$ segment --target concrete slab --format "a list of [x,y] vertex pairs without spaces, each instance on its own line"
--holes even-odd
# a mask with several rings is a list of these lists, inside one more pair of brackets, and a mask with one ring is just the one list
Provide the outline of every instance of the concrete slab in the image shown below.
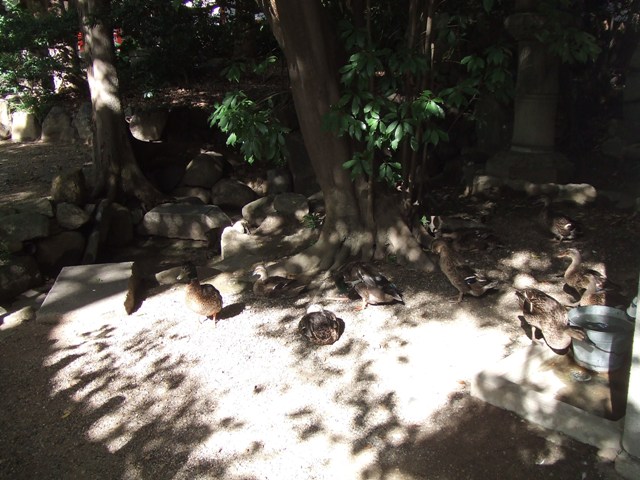
[[525,346],[473,378],[471,388],[472,395],[494,405],[511,411],[532,422],[547,428],[561,432],[584,443],[603,449],[619,450],[624,421],[624,410],[628,385],[628,365],[610,375],[591,372],[575,364],[570,354],[559,356],[544,345]]
[[146,235],[152,235],[173,238],[188,239],[205,241],[210,239],[210,232],[215,229],[221,229],[232,224],[228,216],[216,205],[167,204],[163,204],[156,207],[146,213],[139,228],[139,233]]
[[109,315],[126,315],[124,304],[132,271],[133,262],[124,262],[120,263],[98,264],[65,267],[61,271],[36,316],[36,321],[49,324],[57,324],[61,322],[83,318],[98,318]]

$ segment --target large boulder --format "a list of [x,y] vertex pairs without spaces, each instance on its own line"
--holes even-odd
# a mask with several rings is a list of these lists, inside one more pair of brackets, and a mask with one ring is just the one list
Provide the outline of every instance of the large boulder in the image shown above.
[[209,188],[196,187],[182,186],[175,189],[171,194],[174,197],[180,199],[185,199],[189,198],[194,199],[198,199],[204,204],[211,204],[211,192]]
[[138,233],[145,235],[151,235],[163,237],[210,241],[215,232],[231,224],[230,218],[218,207],[214,205],[194,205],[182,204],[166,204],[160,205],[147,212],[138,228]]
[[213,187],[211,191],[211,200],[212,204],[224,207],[236,208],[240,209],[257,198],[257,194],[247,185],[237,180],[225,178],[217,182]]
[[0,139],[4,140],[11,138],[11,115],[9,106],[9,102],[3,99],[0,99]]
[[77,136],[81,142],[88,145],[92,145],[93,138],[92,107],[90,101],[82,103],[73,117],[72,124],[76,131]]
[[63,108],[55,105],[49,112],[43,121],[41,139],[43,142],[60,143],[72,143],[75,141],[76,133],[74,128],[71,122],[71,118]]
[[85,240],[82,234],[76,231],[66,231],[38,241],[36,245],[36,259],[41,271],[46,275],[50,277],[55,277],[64,266],[76,265],[80,263],[82,259],[85,247]]
[[309,205],[306,197],[303,195],[295,193],[281,193],[283,194],[276,195],[273,201],[273,206],[276,212],[286,216],[291,216],[301,221],[305,216],[309,214]]
[[37,140],[40,138],[41,130],[40,124],[35,114],[22,111],[12,113],[12,119],[11,140],[17,142],[28,142]]
[[276,168],[267,170],[267,194],[273,195],[281,193],[290,192],[293,190],[293,181],[291,173],[287,168]]
[[20,257],[12,257],[6,262],[0,265],[0,301],[8,301],[26,290],[42,284],[42,276],[34,259],[29,256],[22,256]]
[[220,180],[228,169],[228,164],[224,158],[218,154],[210,153],[202,153],[191,160],[187,166],[182,182],[183,185],[193,187],[211,188]]
[[161,140],[169,116],[167,111],[163,110],[149,110],[147,111],[141,111],[136,113],[129,118],[129,128],[133,136],[137,139],[143,141],[156,141]]
[[37,213],[26,212],[3,216],[1,220],[0,233],[8,242],[21,242],[48,236],[50,232],[50,220],[47,216]]
[[90,215],[83,209],[73,204],[64,202],[57,204],[56,210],[56,220],[59,225],[65,229],[70,230],[74,230],[79,228],[86,224],[90,219]]
[[58,175],[53,179],[51,187],[51,195],[54,201],[58,203],[71,203],[78,206],[82,206],[86,203],[87,193],[86,181],[82,169],[73,169]]
[[275,210],[273,206],[273,196],[265,196],[257,199],[245,205],[242,209],[242,216],[251,226],[256,227],[260,225],[268,216],[275,214]]

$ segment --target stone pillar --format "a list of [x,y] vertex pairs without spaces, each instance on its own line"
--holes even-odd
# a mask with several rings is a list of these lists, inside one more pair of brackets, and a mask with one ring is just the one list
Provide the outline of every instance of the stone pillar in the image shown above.
[[[623,477],[630,480],[640,478],[640,309],[638,309],[636,315],[631,366],[626,409],[624,421],[624,428],[622,436],[622,451],[616,460],[615,465],[616,471]],[[638,295],[640,295],[640,280],[639,283],[639,290]]]
[[535,35],[544,24],[545,18],[534,12],[536,2],[529,0],[515,0],[515,13],[506,18],[505,27],[518,42],[518,65],[514,111],[514,123],[510,150],[501,152],[487,162],[487,174],[512,178],[518,178],[536,182],[562,182],[567,180],[572,170],[571,165],[563,155],[555,151],[556,115],[559,85],[558,78],[558,59],[548,51],[547,47],[536,39]]

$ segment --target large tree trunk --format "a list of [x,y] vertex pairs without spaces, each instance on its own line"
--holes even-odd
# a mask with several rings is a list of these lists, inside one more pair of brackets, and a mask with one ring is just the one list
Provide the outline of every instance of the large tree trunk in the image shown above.
[[107,21],[110,8],[110,0],[77,0],[77,7],[85,42],[85,51],[88,63],[87,75],[91,96],[94,120],[94,165],[95,179],[94,198],[103,196],[112,201],[127,196],[137,197],[147,209],[167,199],[164,195],[152,186],[144,176],[137,163],[132,149],[120,99],[118,78],[115,63],[111,24]]
[[319,184],[324,194],[326,217],[319,240],[313,247],[291,258],[289,264],[305,270],[326,269],[342,262],[348,257],[360,257],[368,260],[375,254],[379,258],[388,253],[394,255],[400,263],[412,265],[422,269],[433,270],[433,264],[424,254],[408,228],[401,220],[399,203],[384,198],[377,201],[373,212],[369,211],[368,196],[372,194],[365,179],[351,181],[350,173],[341,166],[351,157],[351,149],[348,141],[323,128],[322,119],[340,97],[338,75],[340,51],[320,0],[261,0],[275,36],[287,59],[294,103],[307,150]]

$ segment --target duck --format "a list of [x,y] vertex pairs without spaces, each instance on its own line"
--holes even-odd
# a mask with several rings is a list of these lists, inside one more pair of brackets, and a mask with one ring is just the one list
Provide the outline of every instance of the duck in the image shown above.
[[567,215],[559,212],[551,210],[551,201],[549,197],[543,196],[537,203],[542,203],[543,207],[539,214],[539,220],[542,226],[552,234],[555,240],[561,242],[567,240],[572,240],[582,234],[582,227],[580,223]]
[[200,283],[195,265],[188,261],[183,267],[177,279],[182,280],[187,279],[188,283],[185,289],[185,302],[188,308],[195,313],[205,316],[207,320],[212,320],[217,324],[217,316],[222,309],[223,303],[221,294],[213,285]]
[[461,302],[465,294],[470,294],[474,296],[479,297],[489,290],[496,288],[499,282],[495,280],[491,281],[476,271],[470,266],[463,263],[460,257],[454,252],[446,241],[442,240],[435,240],[432,245],[432,251],[439,256],[439,265],[441,270],[450,282],[459,291],[457,302]]
[[628,299],[616,288],[605,286],[598,276],[590,274],[586,274],[589,280],[585,290],[582,294],[578,303],[581,306],[600,305],[623,309],[628,304]]
[[571,327],[568,322],[566,308],[554,298],[540,290],[535,288],[525,288],[515,290],[525,321],[532,327],[531,339],[535,343],[535,329],[540,330],[548,346],[554,350],[564,350],[570,346],[572,339],[586,341],[587,337],[583,330]]
[[359,309],[363,310],[369,305],[376,305],[393,303],[395,302],[404,303],[402,294],[396,285],[389,281],[375,266],[368,262],[358,261],[353,261],[342,266],[338,271],[338,283],[343,283],[356,292],[360,296],[362,303]]
[[253,275],[258,277],[255,281],[253,287],[254,294],[258,296],[271,297],[284,297],[291,298],[297,296],[306,289],[307,285],[301,283],[296,279],[278,276],[269,276],[267,269],[263,264],[259,264],[254,268]]
[[345,323],[332,312],[316,305],[312,305],[307,310],[307,312],[301,319],[298,325],[298,330],[302,336],[312,343],[320,346],[333,344],[338,340],[344,331]]
[[597,271],[586,267],[582,264],[582,256],[580,252],[577,248],[568,248],[559,252],[557,256],[561,258],[569,258],[571,262],[565,271],[563,276],[566,284],[580,294],[586,289],[591,281],[595,281],[598,289],[611,291],[621,289],[618,285],[608,279],[604,275]]

